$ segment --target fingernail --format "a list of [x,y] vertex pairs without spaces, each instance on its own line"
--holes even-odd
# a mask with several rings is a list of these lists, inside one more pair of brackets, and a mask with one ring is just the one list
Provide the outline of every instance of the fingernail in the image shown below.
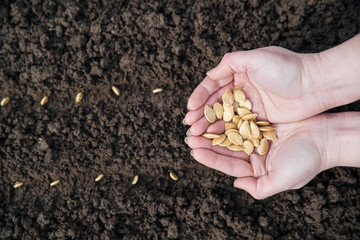
[[212,69],[205,74],[208,76],[209,76],[214,73],[215,68]]
[[188,129],[186,133],[186,136],[189,136],[190,134],[190,129]]
[[185,137],[184,140],[184,141],[187,145],[187,141],[188,137]]
[[193,156],[193,150],[191,150],[190,153],[191,156]]
[[185,122],[185,118],[182,120],[182,124],[186,126],[188,124]]

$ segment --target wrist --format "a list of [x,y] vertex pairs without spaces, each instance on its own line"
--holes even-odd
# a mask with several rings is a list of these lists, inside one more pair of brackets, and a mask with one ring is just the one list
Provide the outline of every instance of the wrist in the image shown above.
[[325,120],[323,127],[322,138],[323,159],[325,163],[324,170],[330,168],[339,166],[348,167],[360,167],[360,156],[359,152],[360,134],[360,128],[359,124],[360,118],[360,113],[356,112],[343,112],[345,113],[328,114],[324,114]]

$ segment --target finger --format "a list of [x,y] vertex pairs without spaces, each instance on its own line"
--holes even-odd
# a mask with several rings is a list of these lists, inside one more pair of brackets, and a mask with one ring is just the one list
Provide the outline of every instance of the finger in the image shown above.
[[184,120],[186,124],[191,125],[195,123],[197,121],[203,116],[204,116],[204,109],[205,105],[207,105],[211,107],[213,107],[214,103],[217,102],[221,102],[221,99],[222,95],[225,91],[228,88],[232,89],[233,88],[233,84],[231,81],[231,83],[224,86],[220,88],[211,95],[200,108],[188,112],[185,117]]
[[187,138],[187,143],[190,148],[196,149],[200,148],[201,149],[207,149],[219,154],[230,157],[238,158],[246,160],[248,160],[248,155],[247,155],[243,152],[238,152],[232,151],[225,147],[217,146],[213,146],[212,144],[212,140],[201,137],[199,137],[191,136]]
[[228,53],[222,58],[220,62],[217,66],[206,73],[211,80],[216,80],[228,78],[234,74],[235,73],[242,72],[246,72],[249,68],[251,69],[253,67],[250,58],[252,51],[240,51],[238,52]]
[[217,121],[209,125],[209,126],[206,130],[207,133],[213,133],[220,134],[225,132],[225,122],[222,120],[218,120],[220,121]]
[[188,131],[189,135],[192,135],[197,136],[203,134],[207,128],[208,128],[211,123],[207,121],[208,120],[204,117],[201,118],[201,119],[196,122],[190,127]]
[[198,148],[193,150],[193,156],[196,160],[204,165],[222,172],[231,176],[238,177],[243,177],[252,176],[252,168],[250,164],[246,161],[242,159],[221,155],[207,149],[202,149]]
[[256,199],[262,199],[266,198],[283,191],[287,190],[286,185],[287,184],[282,184],[281,181],[277,181],[274,177],[271,176],[271,173],[268,174],[263,176],[259,178],[252,177],[247,177],[239,178],[234,181],[234,187],[242,189],[246,191]]
[[194,91],[189,98],[187,106],[188,110],[195,110],[199,108],[204,105],[204,104],[212,94],[218,90],[222,87],[228,84],[233,81],[233,78],[231,77],[217,81],[214,81],[206,77]]

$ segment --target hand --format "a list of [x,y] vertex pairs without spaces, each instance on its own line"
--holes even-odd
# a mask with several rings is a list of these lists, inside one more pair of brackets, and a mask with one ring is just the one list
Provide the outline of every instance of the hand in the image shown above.
[[189,111],[185,117],[184,122],[189,125],[194,125],[190,130],[191,135],[200,135],[209,125],[203,117],[203,109],[206,104],[211,106],[220,99],[223,92],[228,88],[234,88],[234,85],[242,88],[246,95],[253,103],[253,112],[259,114],[262,118],[274,123],[279,123],[296,121],[301,120],[321,112],[323,103],[323,99],[318,99],[312,86],[312,80],[309,74],[307,66],[316,65],[311,63],[314,59],[312,55],[300,54],[278,47],[269,47],[254,50],[238,52],[226,54],[218,66],[209,72],[207,77],[203,81],[194,91],[188,101],[188,107]]
[[[210,140],[197,136],[190,136],[186,138],[187,144],[193,149],[192,154],[197,161],[209,167],[220,171],[237,178],[234,183],[235,187],[242,189],[248,192],[256,199],[262,199],[283,191],[291,189],[297,189],[303,186],[307,183],[320,172],[331,167],[323,155],[326,151],[326,144],[324,140],[327,136],[327,123],[325,115],[320,115],[301,122],[274,124],[277,129],[278,141],[272,142],[267,156],[261,156],[255,153],[249,156],[242,152],[234,152],[219,146],[212,146]],[[220,125],[212,125],[212,132],[222,132],[224,128]]]

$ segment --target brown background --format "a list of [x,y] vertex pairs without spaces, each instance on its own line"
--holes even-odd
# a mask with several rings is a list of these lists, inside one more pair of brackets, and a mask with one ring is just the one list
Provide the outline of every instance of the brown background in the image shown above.
[[[358,33],[360,24],[360,5],[358,0],[342,1],[274,1],[219,1],[109,1],[51,0],[15,1],[3,0],[0,4],[0,98],[11,96],[11,103],[0,111],[0,239],[81,239],[273,239],[359,239],[360,225],[360,170],[351,168],[335,168],[320,174],[304,188],[279,194],[262,201],[255,200],[245,192],[232,188],[233,178],[205,167],[193,160],[183,140],[187,128],[180,123],[186,112],[187,99],[209,69],[215,66],[226,52],[276,45],[300,52],[316,52],[338,45]],[[360,111],[360,102],[333,110],[338,111]],[[74,98],[78,91],[84,92],[84,101],[75,105]],[[181,179],[175,183],[169,178],[168,171],[173,169]],[[39,103],[43,95],[49,95],[49,103],[43,108]],[[154,96],[150,91],[158,86],[164,88],[164,92]],[[111,91],[112,84],[120,88],[121,94],[118,98]],[[21,188],[13,189],[13,184],[18,180],[26,183]],[[62,181],[55,187],[49,188],[49,183],[58,178]],[[131,186],[132,179],[137,173],[140,178],[137,185]],[[105,178],[96,184],[94,178],[104,172]]]

